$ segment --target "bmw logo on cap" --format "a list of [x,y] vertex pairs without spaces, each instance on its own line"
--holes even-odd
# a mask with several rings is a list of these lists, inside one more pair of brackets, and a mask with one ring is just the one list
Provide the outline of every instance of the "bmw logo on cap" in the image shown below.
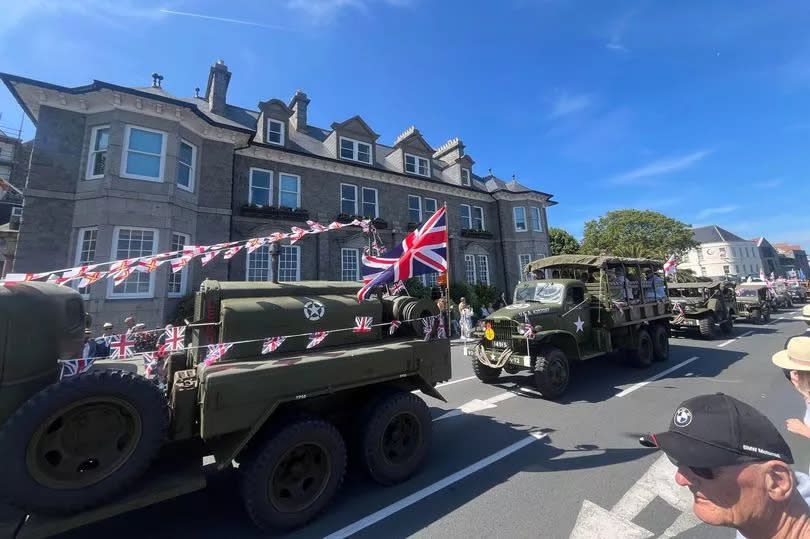
[[691,412],[688,408],[682,407],[676,410],[673,420],[675,425],[678,427],[684,427],[688,426],[691,422],[693,417]]

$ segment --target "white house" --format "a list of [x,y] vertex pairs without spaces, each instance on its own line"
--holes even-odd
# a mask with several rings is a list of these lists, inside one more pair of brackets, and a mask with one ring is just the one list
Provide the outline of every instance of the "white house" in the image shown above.
[[740,237],[716,225],[693,228],[693,239],[700,244],[681,257],[677,269],[692,269],[696,275],[709,277],[736,276],[743,278],[749,275],[758,275],[763,266],[758,249],[754,242]]

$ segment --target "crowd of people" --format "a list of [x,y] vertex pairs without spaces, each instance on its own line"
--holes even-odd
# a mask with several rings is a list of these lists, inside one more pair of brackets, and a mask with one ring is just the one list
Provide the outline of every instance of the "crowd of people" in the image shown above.
[[[468,302],[466,297],[461,297],[457,305],[452,299],[449,303],[449,325],[451,338],[460,338],[466,341],[471,339],[472,331],[478,321],[485,318],[491,314],[504,306],[503,300],[499,300],[494,303],[490,302],[481,306],[477,314],[472,304]],[[435,301],[440,312],[447,319],[448,303],[445,297],[440,297]]]

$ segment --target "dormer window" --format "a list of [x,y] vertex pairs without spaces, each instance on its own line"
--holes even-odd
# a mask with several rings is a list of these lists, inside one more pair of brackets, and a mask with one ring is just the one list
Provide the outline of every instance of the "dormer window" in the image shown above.
[[462,168],[461,171],[461,181],[463,186],[470,186],[471,184],[471,176],[470,169]]
[[406,172],[426,177],[430,177],[430,165],[428,159],[409,154],[405,154],[405,166]]
[[340,141],[340,158],[342,159],[355,161],[368,164],[371,164],[371,148],[370,144],[347,138],[341,136]]
[[284,145],[284,124],[278,121],[267,119],[267,133],[266,140],[268,144]]

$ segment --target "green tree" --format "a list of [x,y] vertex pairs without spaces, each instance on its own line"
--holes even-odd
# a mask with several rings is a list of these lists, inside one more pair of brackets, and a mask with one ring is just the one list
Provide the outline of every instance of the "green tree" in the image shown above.
[[672,254],[679,255],[697,245],[693,238],[691,228],[686,224],[657,212],[646,210],[627,209],[612,211],[597,219],[586,222],[582,247],[583,253],[643,257],[665,260]]
[[549,236],[551,252],[552,255],[569,254],[576,254],[580,252],[580,244],[575,237],[563,229],[554,227],[549,227]]

